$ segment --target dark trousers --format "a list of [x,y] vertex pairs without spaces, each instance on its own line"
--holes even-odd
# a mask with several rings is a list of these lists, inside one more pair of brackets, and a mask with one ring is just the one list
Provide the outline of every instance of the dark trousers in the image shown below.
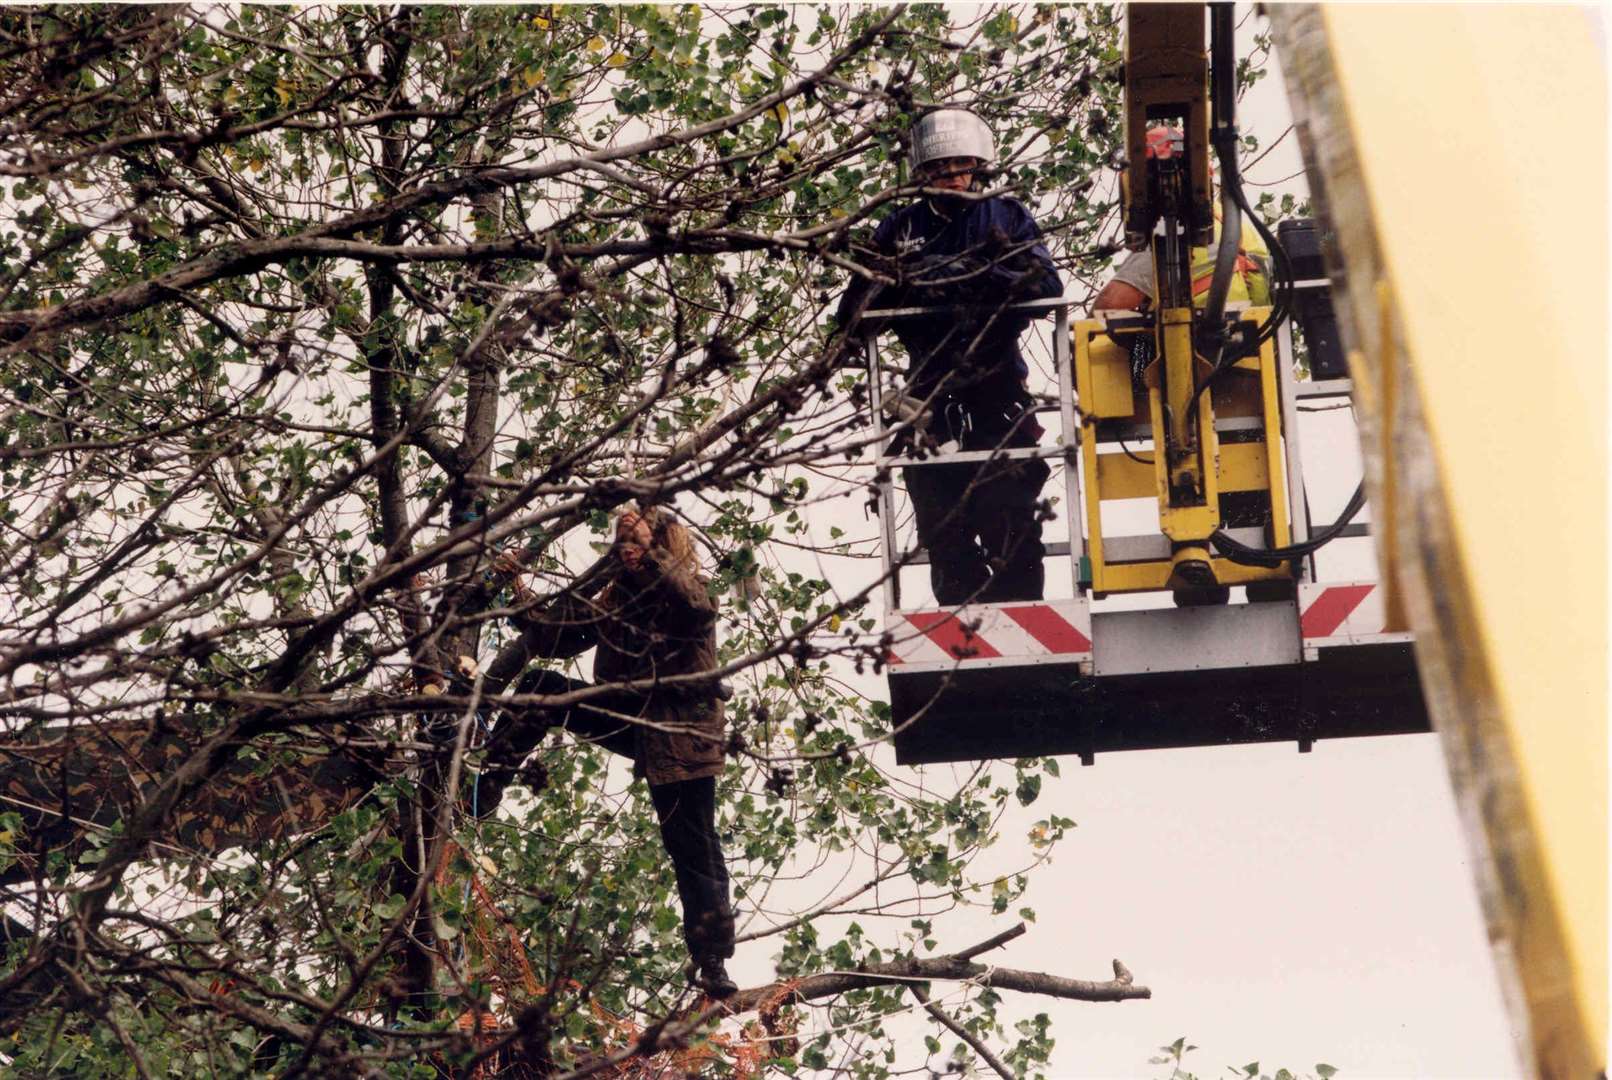
[[664,845],[672,861],[683,912],[684,934],[691,956],[696,959],[732,957],[734,950],[735,925],[729,897],[729,878],[715,825],[716,777],[707,777],[650,786],[650,793],[659,821]]
[[[729,878],[715,825],[716,777],[703,778],[649,786],[665,849],[671,858],[682,908],[685,939],[693,959],[732,957],[734,950],[734,920],[729,898]],[[633,725],[578,704],[569,708],[529,710],[525,715],[508,714],[488,745],[482,802],[489,810],[523,761],[553,727],[560,726],[579,738],[636,761],[638,743]],[[587,688],[590,684],[548,670],[534,670],[523,677],[517,687],[518,693],[556,695]],[[643,700],[630,694],[608,694],[587,700],[615,713],[638,715]]]
[[[597,710],[631,716],[639,715],[643,707],[642,697],[623,693],[606,693],[588,698],[585,702],[553,709],[533,708],[520,713],[507,712],[487,745],[486,768],[487,773],[513,773],[553,727],[563,727],[582,740],[594,743],[628,758],[635,758],[637,750],[636,732],[632,724]],[[535,669],[522,676],[516,687],[516,693],[556,696],[586,689],[592,684],[545,669]]]
[[[932,589],[938,603],[949,606],[975,601],[1041,600],[1044,589],[1042,526],[1038,509],[1040,491],[1051,471],[1040,458],[969,463],[921,465],[902,470],[912,504],[919,541],[929,554]],[[1028,414],[1005,420],[988,414],[969,417],[974,426],[960,433],[943,429],[931,431],[938,442],[960,435],[961,450],[1035,447],[1040,428]]]

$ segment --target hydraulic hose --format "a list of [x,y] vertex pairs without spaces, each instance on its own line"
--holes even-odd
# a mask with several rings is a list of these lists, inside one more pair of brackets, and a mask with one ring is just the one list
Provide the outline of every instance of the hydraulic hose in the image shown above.
[[[1220,171],[1221,232],[1203,318],[1207,346],[1215,351],[1211,369],[1194,388],[1191,410],[1195,416],[1197,399],[1236,362],[1241,350],[1231,348],[1226,341],[1225,308],[1241,245],[1242,219],[1247,216],[1271,253],[1272,310],[1253,338],[1256,347],[1272,337],[1291,311],[1293,284],[1292,265],[1277,237],[1248,203],[1238,164],[1238,133],[1236,125],[1235,29],[1233,3],[1210,3],[1212,140]],[[1271,568],[1288,560],[1306,557],[1341,533],[1365,503],[1363,482],[1356,490],[1337,521],[1305,542],[1272,549],[1255,549],[1232,538],[1222,527],[1209,538],[1216,552],[1233,563]]]
[[1282,322],[1288,318],[1291,308],[1291,297],[1294,279],[1290,262],[1280,241],[1260,217],[1250,208],[1239,177],[1234,192],[1239,205],[1248,216],[1270,252],[1272,261],[1272,312],[1260,329],[1256,340],[1262,343],[1274,335]]
[[1211,8],[1211,46],[1213,134],[1212,139],[1221,174],[1220,200],[1222,221],[1215,265],[1206,302],[1204,324],[1210,334],[1223,334],[1223,318],[1240,246],[1241,224],[1237,193],[1241,186],[1237,171],[1237,131],[1235,119],[1235,60],[1233,11],[1231,3],[1212,3]]
[[1223,529],[1217,530],[1209,538],[1217,554],[1232,562],[1246,565],[1272,568],[1287,560],[1307,557],[1339,535],[1364,505],[1365,495],[1363,482],[1358,486],[1336,521],[1306,541],[1277,548],[1264,549],[1254,548],[1232,538]]
[[[1273,337],[1282,323],[1290,317],[1294,279],[1290,261],[1280,241],[1248,203],[1235,162],[1235,133],[1231,138],[1230,169],[1223,165],[1222,195],[1229,193],[1264,241],[1271,256],[1271,270],[1270,274],[1272,307],[1269,315],[1256,332],[1251,344],[1256,347]],[[1239,354],[1220,348],[1212,368],[1195,387],[1194,400],[1233,366]],[[1208,321],[1206,314],[1206,326],[1216,326]],[[1226,235],[1222,234],[1222,250]]]

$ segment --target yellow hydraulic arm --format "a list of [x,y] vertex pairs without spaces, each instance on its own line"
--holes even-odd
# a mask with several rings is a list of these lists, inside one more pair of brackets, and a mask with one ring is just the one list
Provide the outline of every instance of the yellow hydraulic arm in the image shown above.
[[[1220,522],[1215,460],[1214,419],[1209,397],[1195,391],[1208,366],[1195,354],[1190,247],[1208,243],[1213,225],[1209,186],[1208,121],[1208,67],[1202,6],[1195,4],[1131,5],[1127,10],[1125,118],[1128,161],[1124,194],[1125,237],[1128,248],[1152,251],[1155,270],[1155,362],[1147,374],[1150,423],[1155,435],[1154,465],[1161,530],[1172,542],[1172,585],[1214,586],[1207,541]],[[1148,154],[1148,128],[1160,124],[1181,133],[1181,146],[1170,156]]]
[[[1213,230],[1210,170],[1208,151],[1208,55],[1206,51],[1203,4],[1193,3],[1132,4],[1126,12],[1125,105],[1124,117],[1127,160],[1125,179],[1125,239],[1128,249],[1146,250],[1159,217],[1169,210],[1181,215],[1192,245],[1209,244]],[[1187,163],[1183,196],[1175,206],[1166,208],[1150,180],[1146,138],[1150,121],[1171,120],[1184,134],[1183,156]]]
[[[1214,230],[1210,159],[1211,139],[1235,145],[1234,96],[1229,48],[1233,32],[1229,5],[1216,12],[1212,47],[1223,51],[1215,72],[1216,100],[1210,98],[1211,57],[1206,45],[1204,5],[1188,3],[1132,4],[1127,9],[1124,117],[1127,159],[1122,196],[1126,246],[1151,253],[1155,274],[1149,329],[1151,357],[1144,370],[1131,373],[1146,401],[1142,408],[1153,441],[1151,493],[1157,498],[1160,530],[1169,541],[1170,555],[1162,581],[1156,564],[1110,565],[1097,528],[1092,543],[1093,587],[1098,593],[1163,588],[1224,597],[1227,584],[1288,576],[1288,567],[1237,567],[1211,554],[1210,539],[1222,526],[1222,491],[1265,489],[1270,497],[1271,538],[1279,545],[1287,540],[1275,382],[1258,375],[1275,364],[1254,345],[1254,324],[1242,317],[1227,321],[1224,303],[1240,232],[1236,203],[1223,199],[1229,250],[1219,254],[1226,263],[1203,299],[1194,298],[1192,248],[1210,244]],[[1210,387],[1219,379],[1223,394],[1239,381],[1220,379],[1238,365],[1256,376],[1256,388],[1271,395],[1256,411],[1273,419],[1262,431],[1266,454],[1223,453],[1216,432],[1217,397]],[[1110,327],[1092,323],[1076,326],[1077,378],[1089,417],[1124,416],[1132,411],[1129,395],[1121,391],[1116,409],[1102,410],[1096,380],[1106,380],[1116,361],[1099,337],[1118,340]],[[1099,520],[1101,501],[1133,494],[1126,483],[1103,484],[1093,439],[1087,439],[1090,508]],[[1140,334],[1132,329],[1133,350]]]

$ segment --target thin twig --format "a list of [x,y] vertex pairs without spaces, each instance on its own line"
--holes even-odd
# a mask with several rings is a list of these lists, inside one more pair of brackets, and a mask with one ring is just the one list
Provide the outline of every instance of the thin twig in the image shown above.
[[1006,1080],[1016,1080],[1015,1074],[988,1048],[980,1038],[968,1030],[954,1018],[932,1002],[921,983],[909,983],[907,989],[937,1021],[950,1030],[965,1042],[996,1072]]

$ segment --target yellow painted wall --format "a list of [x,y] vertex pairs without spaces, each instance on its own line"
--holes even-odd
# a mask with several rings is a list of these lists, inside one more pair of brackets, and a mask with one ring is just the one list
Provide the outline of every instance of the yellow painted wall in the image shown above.
[[1566,932],[1578,993],[1599,1062],[1606,1062],[1607,974],[1607,512],[1608,274],[1606,58],[1591,12],[1586,8],[1515,5],[1337,5],[1323,8],[1327,35],[1371,202],[1372,212],[1457,534],[1455,558],[1473,589],[1487,665],[1500,700],[1552,894]]

